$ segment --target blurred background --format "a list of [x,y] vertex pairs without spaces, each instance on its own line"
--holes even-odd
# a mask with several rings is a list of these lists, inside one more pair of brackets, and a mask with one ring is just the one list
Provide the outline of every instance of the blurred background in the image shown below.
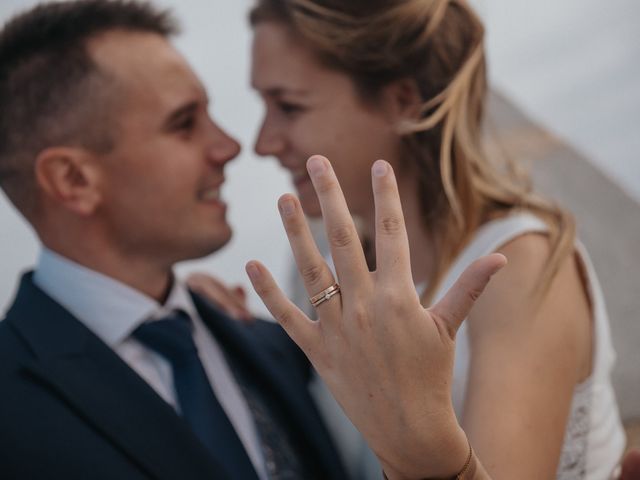
[[[640,199],[640,48],[640,3],[636,0],[541,0],[534,2],[522,0],[476,0],[471,2],[485,20],[491,79],[495,90],[509,100],[506,109],[516,110],[521,117],[502,116],[503,123],[530,121],[544,126],[544,134],[528,135],[530,149],[550,138],[571,146],[563,164],[568,167],[589,162],[596,170],[586,169],[595,185],[606,185],[606,192],[581,191],[597,205],[607,204],[600,216],[631,216],[617,219],[632,234],[640,231],[636,201]],[[212,110],[214,118],[245,145],[241,156],[228,166],[224,197],[230,203],[229,214],[235,233],[233,240],[223,251],[210,258],[178,266],[181,274],[197,269],[213,273],[229,283],[248,285],[242,265],[252,257],[263,260],[282,284],[290,279],[289,252],[276,209],[277,197],[290,189],[288,178],[272,160],[258,159],[253,152],[253,140],[262,115],[261,103],[248,87],[250,33],[245,16],[251,0],[156,0],[157,4],[173,8],[185,30],[176,42],[202,78],[213,99]],[[30,229],[0,194],[0,311],[5,309],[14,294],[17,276],[33,264],[37,255],[37,243]],[[629,254],[618,259],[618,265],[604,259],[595,263],[614,270],[636,271],[640,266],[638,238],[620,234],[615,226],[597,227],[602,251],[614,249],[615,245],[606,243],[607,235],[623,235]],[[636,328],[635,337],[629,337],[622,328],[614,327],[614,337],[639,339],[640,329],[635,323],[639,310],[630,307],[628,290],[635,289],[634,301],[640,296],[640,280],[635,273],[635,283],[624,290],[618,311],[626,328]],[[1,0],[0,5],[0,22],[38,2],[30,0]],[[556,190],[563,190],[562,170],[549,169],[546,174]],[[631,365],[640,386],[640,360],[637,353]],[[250,301],[254,310],[265,313],[261,304],[253,294]],[[638,349],[634,339],[626,348]],[[583,213],[587,224],[592,218]]]

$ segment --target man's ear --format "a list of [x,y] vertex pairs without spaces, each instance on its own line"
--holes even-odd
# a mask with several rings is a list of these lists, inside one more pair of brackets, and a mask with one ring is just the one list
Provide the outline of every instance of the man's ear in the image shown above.
[[383,91],[384,101],[393,122],[399,125],[416,120],[420,117],[423,103],[418,86],[415,80],[407,77],[395,81],[386,86]]
[[90,152],[82,148],[64,147],[51,147],[42,151],[36,159],[35,167],[36,181],[46,197],[73,212],[83,216],[88,216],[95,212],[101,200],[101,194],[98,182],[99,174],[95,160],[95,156]]

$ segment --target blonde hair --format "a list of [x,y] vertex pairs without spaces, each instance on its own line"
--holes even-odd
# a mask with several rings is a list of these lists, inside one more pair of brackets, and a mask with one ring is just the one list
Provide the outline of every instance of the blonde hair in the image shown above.
[[250,15],[252,26],[264,21],[280,21],[302,38],[322,63],[350,75],[364,101],[373,101],[384,86],[398,79],[410,78],[415,81],[423,101],[420,119],[399,126],[406,148],[408,159],[418,169],[421,212],[427,231],[431,232],[437,250],[436,261],[423,301],[429,302],[444,274],[475,231],[486,221],[518,209],[525,209],[537,215],[547,223],[551,254],[538,282],[535,295],[543,295],[549,287],[562,262],[573,250],[575,227],[570,214],[532,192],[528,178],[511,159],[490,157],[486,154],[482,129],[487,90],[483,24],[464,0],[258,0]]

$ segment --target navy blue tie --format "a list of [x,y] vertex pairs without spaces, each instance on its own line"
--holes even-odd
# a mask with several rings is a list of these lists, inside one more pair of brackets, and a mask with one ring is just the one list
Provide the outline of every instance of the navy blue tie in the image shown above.
[[213,391],[199,357],[192,335],[190,318],[184,311],[176,311],[163,319],[145,323],[138,327],[133,334],[136,339],[168,360],[172,366],[174,382],[180,408],[183,417],[200,440],[218,459],[222,459],[226,465],[232,467],[230,473],[236,478],[258,478],[242,444]]

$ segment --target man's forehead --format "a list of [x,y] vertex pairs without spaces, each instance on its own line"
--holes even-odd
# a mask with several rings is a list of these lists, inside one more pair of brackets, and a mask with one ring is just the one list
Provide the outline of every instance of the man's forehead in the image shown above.
[[169,41],[160,35],[151,33],[115,30],[100,35],[90,41],[88,47],[89,53],[100,69],[113,78],[127,89],[133,89],[137,95],[184,95],[188,90],[192,94],[203,94],[204,90],[201,83],[183,56],[173,47]]

